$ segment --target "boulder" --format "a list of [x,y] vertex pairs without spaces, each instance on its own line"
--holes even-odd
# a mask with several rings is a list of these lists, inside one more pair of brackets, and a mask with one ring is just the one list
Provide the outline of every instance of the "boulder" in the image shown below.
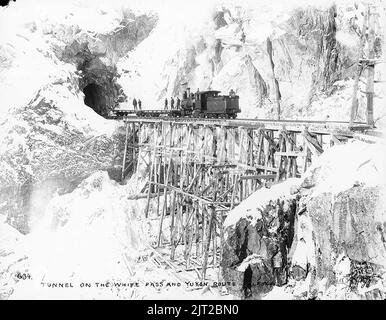
[[385,228],[386,224],[384,220],[386,209],[378,205],[382,192],[379,187],[374,187],[368,188],[361,186],[356,186],[337,195],[326,193],[320,195],[312,199],[308,202],[307,209],[312,221],[316,251],[318,255],[316,270],[319,278],[327,277],[329,283],[336,283],[335,266],[339,255],[343,254],[348,257],[351,261],[372,263],[376,265],[385,266],[386,258],[386,234]]
[[[48,199],[55,193],[63,194],[71,191],[85,178],[97,171],[106,170],[112,179],[120,180],[122,158],[124,146],[124,129],[114,120],[106,120],[100,117],[90,108],[86,109],[81,100],[68,89],[58,84],[49,86],[39,91],[31,102],[25,106],[13,110],[1,126],[1,133],[6,137],[0,143],[0,204],[0,214],[6,215],[9,223],[23,233],[28,233],[30,226],[30,216],[43,211]],[[91,122],[95,127],[90,126]]]
[[259,207],[260,217],[256,217],[248,216],[239,220],[236,224],[227,227],[225,240],[223,258],[221,265],[222,274],[225,281],[235,282],[240,285],[228,288],[232,293],[243,298],[258,298],[263,294],[271,290],[274,285],[282,286],[287,283],[288,271],[287,265],[288,255],[293,239],[294,219],[297,203],[297,199],[289,194],[287,199],[280,198],[272,201],[267,201],[264,205]]
[[295,187],[288,180],[277,184],[268,189],[264,188],[258,190],[229,213],[225,223],[227,227],[222,265],[224,279],[231,280],[242,279],[243,287],[236,287],[232,292],[243,298],[259,298],[276,286],[286,285],[284,290],[295,299],[323,298],[332,299],[381,299],[385,296],[386,232],[386,188],[384,182],[384,154],[379,151],[384,149],[384,143],[372,144],[355,141],[328,149],[317,159],[303,177],[296,182]]

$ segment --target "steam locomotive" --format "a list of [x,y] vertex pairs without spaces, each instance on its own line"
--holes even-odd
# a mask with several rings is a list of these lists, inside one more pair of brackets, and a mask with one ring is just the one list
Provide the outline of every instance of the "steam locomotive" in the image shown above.
[[164,110],[126,110],[118,109],[114,110],[114,116],[119,117],[130,115],[135,115],[139,117],[158,117],[162,116],[175,117],[210,118],[223,118],[234,119],[237,117],[237,113],[241,112],[239,105],[239,96],[235,95],[232,89],[229,95],[219,95],[220,91],[215,90],[199,91],[193,94],[188,90],[184,95],[179,108],[174,109]]

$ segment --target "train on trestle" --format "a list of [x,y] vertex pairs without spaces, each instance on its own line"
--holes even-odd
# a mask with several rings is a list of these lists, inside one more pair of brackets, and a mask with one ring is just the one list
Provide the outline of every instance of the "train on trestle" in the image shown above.
[[220,95],[220,91],[215,90],[199,91],[195,93],[191,93],[189,88],[184,93],[183,97],[181,100],[180,106],[174,109],[164,110],[133,110],[115,109],[113,113],[114,117],[119,118],[130,115],[140,117],[162,117],[166,116],[175,118],[179,117],[202,118],[220,118],[235,119],[241,111],[239,105],[239,96],[235,94],[233,90],[227,95]]

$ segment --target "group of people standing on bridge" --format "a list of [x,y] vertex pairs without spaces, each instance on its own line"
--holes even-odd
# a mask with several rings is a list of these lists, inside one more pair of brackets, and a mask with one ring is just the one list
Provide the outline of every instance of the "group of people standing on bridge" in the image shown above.
[[133,103],[134,110],[142,110],[142,103],[140,99],[139,98],[137,102],[136,98],[134,98],[132,103]]
[[[178,96],[175,100],[172,96],[170,99],[170,105],[168,98],[165,98],[164,103],[164,110],[179,110],[181,107],[181,100]],[[198,98],[199,90],[198,88],[196,94],[196,95],[190,92],[190,88],[186,88],[188,89],[183,93],[183,99],[187,100],[185,99],[192,98],[190,99]],[[133,103],[134,110],[142,110],[142,103],[140,99],[133,98],[132,105]],[[230,98],[231,97],[235,97],[235,92],[232,88],[229,93]]]
[[[175,101],[173,97],[171,97],[170,102],[170,110],[179,110],[181,105],[181,101],[179,97],[177,97]],[[164,105],[164,110],[169,110],[169,103],[167,98],[165,98]]]
[[[179,97],[177,97],[175,101],[173,97],[171,97],[170,102],[170,110],[178,110],[180,109],[181,101]],[[132,102],[132,103],[134,110],[142,110],[142,103],[140,99],[137,100],[135,97]],[[164,110],[169,110],[169,102],[167,98],[165,98]]]
[[[178,96],[176,99],[176,100],[172,97],[171,96],[170,103],[170,109],[169,108],[169,102],[167,98],[165,98],[164,105],[164,110],[174,110],[179,110],[181,106],[181,100]],[[188,98],[192,99],[196,98],[194,94],[190,92],[190,88],[186,88],[188,89],[184,91],[183,96],[183,100],[189,99]],[[197,89],[197,94],[199,91],[199,89]],[[176,101],[176,105],[175,103]]]

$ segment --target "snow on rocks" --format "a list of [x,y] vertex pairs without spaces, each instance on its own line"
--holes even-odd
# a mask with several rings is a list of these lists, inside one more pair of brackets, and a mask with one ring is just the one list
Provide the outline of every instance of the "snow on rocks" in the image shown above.
[[[109,179],[107,172],[97,172],[85,180],[71,193],[54,197],[47,206],[44,214],[29,235],[25,236],[24,248],[28,255],[29,267],[28,271],[33,280],[18,283],[12,298],[64,298],[117,297],[118,289],[95,288],[95,283],[120,282],[130,282],[134,263],[145,247],[148,238],[145,224],[141,223],[138,215],[141,211],[141,202],[128,201],[126,188]],[[72,283],[74,290],[57,290],[45,287],[42,283]],[[80,287],[82,283],[93,283],[93,290],[88,290]]]
[[[72,56],[66,56],[67,50],[74,43],[75,51],[68,50],[73,55],[84,58],[79,52],[85,52],[100,63],[91,71],[97,73],[95,69],[106,67],[102,71],[110,76],[107,90],[110,95],[106,101],[112,104],[117,94],[114,80],[115,72],[108,73],[117,59],[127,52],[127,46],[133,46],[150,32],[155,20],[144,15],[139,18],[143,24],[138,34],[138,40],[135,32],[139,27],[138,21],[129,19],[133,13],[119,0],[114,6],[84,2],[75,0],[62,4],[42,0],[42,6],[31,6],[29,2],[22,0],[0,9],[0,22],[7,26],[0,29],[1,62],[0,67],[0,202],[7,202],[0,210],[10,216],[8,221],[24,232],[28,232],[28,219],[30,208],[31,194],[48,180],[51,186],[53,180],[64,181],[71,186],[61,192],[69,192],[83,179],[98,170],[108,170],[111,176],[118,180],[123,146],[121,140],[123,134],[118,121],[107,120],[100,116],[84,103],[85,96],[81,91],[85,75],[79,72],[79,63],[85,61],[71,60]],[[98,60],[105,46],[107,50],[104,57],[107,61],[105,66]],[[87,81],[107,78],[87,75]],[[50,194],[57,189],[54,185],[47,193]],[[131,41],[126,40],[129,34]]]
[[[75,256],[87,248],[81,242],[82,223],[90,222],[93,226],[96,245],[102,247],[103,241],[117,250],[119,241],[114,242],[112,238],[122,236],[127,230],[129,239],[124,237],[122,246],[130,246],[120,254],[126,254],[119,263],[126,264],[131,255],[141,250],[136,245],[142,238],[135,232],[141,230],[143,235],[148,232],[126,222],[126,218],[135,216],[141,201],[128,206],[124,193],[119,193],[123,200],[113,197],[103,203],[103,191],[91,202],[101,208],[89,205],[76,188],[85,178],[100,170],[105,170],[101,183],[106,189],[107,194],[114,189],[107,181],[107,171],[112,178],[119,180],[121,171],[124,132],[119,121],[106,120],[84,104],[84,96],[79,87],[81,73],[77,71],[78,65],[69,59],[63,59],[63,52],[67,46],[77,41],[89,45],[90,55],[99,56],[103,54],[109,66],[127,51],[126,45],[134,45],[136,41],[127,41],[127,30],[136,37],[135,28],[140,28],[136,21],[126,21],[127,25],[120,25],[129,11],[122,1],[113,6],[74,0],[63,4],[50,1],[38,6],[30,6],[30,2],[21,0],[5,8],[0,8],[0,55],[0,94],[1,98],[0,117],[0,215],[6,222],[1,229],[2,242],[12,238],[10,224],[23,233],[33,232],[27,236],[21,236],[23,247],[28,249],[31,257],[31,270],[38,278],[52,262],[49,254],[57,250],[55,258],[63,264],[62,275],[59,269],[52,269],[53,274],[57,270],[59,277],[69,277],[69,263],[65,258],[60,259],[61,254],[69,254],[70,248],[65,248],[66,240],[74,248]],[[39,282],[18,283],[32,298],[34,290],[40,286]],[[143,24],[136,40],[140,41],[150,30],[155,19],[151,19],[150,27]],[[46,229],[39,229],[39,225],[49,219],[45,213],[48,209],[56,212]],[[103,227],[104,222],[111,235],[100,239],[95,236]],[[72,193],[83,199],[76,202],[59,196]],[[70,202],[76,203],[87,213],[77,215]],[[102,214],[106,211],[121,218],[115,225],[107,214]],[[98,224],[98,215],[103,216],[103,222]],[[93,263],[102,264],[94,255]],[[112,252],[106,259],[116,259]],[[77,230],[71,222],[80,224]],[[28,283],[32,284],[29,293],[27,289]],[[141,21],[148,22],[146,14]],[[44,263],[39,267],[39,257]],[[63,201],[62,206],[55,201]],[[119,207],[120,202],[126,209]],[[88,191],[94,195],[95,190]],[[59,228],[51,230],[54,226]]]
[[[353,30],[362,27],[363,5],[354,6],[346,1],[336,1],[336,14],[330,15],[331,0],[315,4],[311,7],[297,0],[274,6],[271,1],[247,1],[235,2],[231,0],[220,3],[203,1],[199,4],[181,3],[172,1],[174,10],[158,8],[159,21],[149,37],[132,50],[128,56],[117,64],[123,75],[119,82],[131,98],[140,96],[144,103],[144,108],[162,107],[165,97],[181,95],[187,84],[194,90],[218,89],[226,94],[232,87],[240,97],[241,116],[254,117],[272,117],[275,98],[273,87],[272,72],[266,49],[267,36],[271,39],[274,53],[275,73],[280,87],[282,111],[283,118],[297,118],[320,119],[329,116],[331,120],[347,120],[351,101],[353,70],[350,66],[356,62],[356,45],[359,40],[358,36]],[[355,40],[337,42],[333,36],[325,42],[314,30],[324,30],[327,35],[335,31],[327,29],[335,22],[338,40],[344,36]],[[322,52],[339,52],[337,59],[329,58],[314,49],[314,42],[323,44]],[[384,109],[376,107],[376,120],[384,116]],[[359,119],[364,120],[363,105],[360,98]],[[376,86],[377,96],[382,94],[381,86]],[[189,13],[189,15],[174,15],[176,11]],[[328,75],[323,70],[329,69],[334,74]]]
[[[204,299],[223,298],[219,294],[206,290],[187,290],[186,284],[181,282],[166,265],[151,263],[155,250],[149,248],[152,231],[143,217],[146,199],[128,200],[134,186],[129,187],[136,179],[129,180],[127,185],[120,185],[108,178],[107,172],[97,172],[82,182],[73,192],[63,195],[56,195],[48,204],[44,214],[28,236],[21,235],[20,247],[27,258],[25,269],[19,269],[30,275],[30,279],[11,282],[7,289],[7,293],[4,297],[12,299],[175,299]],[[14,276],[12,268],[0,276],[0,281]],[[11,238],[9,234],[5,234],[7,240]],[[13,242],[10,248],[17,248]],[[176,282],[181,283],[176,287]]]
[[[14,204],[9,201],[9,206],[2,209],[8,211],[8,215],[18,217],[21,213],[28,218],[29,204],[34,200],[30,197],[34,189],[40,188],[39,184],[46,184],[47,180],[67,181],[68,185],[75,184],[97,170],[108,170],[113,178],[119,179],[120,173],[120,168],[123,146],[121,138],[125,134],[116,121],[103,119],[90,108],[84,106],[82,98],[63,85],[58,84],[45,86],[36,94],[30,103],[14,110],[10,113],[0,127],[0,134],[6,138],[0,140],[1,186],[3,190],[0,199],[13,199]],[[10,198],[12,192],[16,192],[17,196]],[[24,228],[19,225],[24,232],[28,231],[28,227]],[[16,202],[20,204],[21,208],[15,208]],[[24,192],[20,192],[19,188],[24,188]],[[19,223],[15,221],[15,226]]]
[[[385,288],[380,279],[386,267],[386,253],[383,240],[385,236],[384,225],[386,221],[385,199],[385,154],[383,141],[373,144],[355,141],[343,145],[335,146],[327,150],[318,157],[302,179],[291,179],[268,188],[261,188],[230,212],[225,222],[226,230],[226,241],[222,265],[224,279],[232,279],[240,283],[240,287],[234,288],[235,294],[244,297],[257,297],[276,298],[292,296],[297,299],[316,297],[323,299],[339,298],[345,295],[348,299],[363,297],[382,297],[385,293]],[[364,278],[356,279],[351,270],[359,262],[368,263],[374,275],[368,275],[373,289],[362,290]],[[275,285],[286,286],[281,290],[277,289],[271,290]],[[282,274],[283,263],[288,269]],[[357,280],[358,288],[352,282]],[[278,252],[282,254],[278,260]]]
[[268,204],[272,201],[280,200],[281,201],[294,199],[298,190],[301,180],[297,178],[293,178],[287,180],[282,183],[274,185],[270,188],[263,187],[256,192],[251,195],[241,203],[234,209],[228,215],[224,223],[224,226],[227,227],[231,226],[237,223],[240,219],[244,218],[248,218],[254,226],[258,220],[262,218],[262,212]]
[[312,166],[304,176],[303,187],[313,187],[312,192],[315,197],[318,194],[329,192],[333,194],[337,194],[357,185],[365,185],[369,187],[383,185],[386,180],[386,170],[385,166],[386,160],[386,144],[383,142],[373,144],[352,140],[346,144],[333,147],[325,151],[320,157],[316,158]]
[[229,213],[225,223],[226,228],[225,235],[225,242],[223,250],[223,258],[221,263],[222,273],[225,281],[235,281],[239,286],[227,288],[234,294],[241,297],[252,297],[256,298],[270,291],[274,285],[284,285],[287,281],[287,273],[288,255],[293,241],[295,217],[299,196],[297,192],[301,179],[289,179],[288,181],[274,185],[270,189],[262,188],[250,196]]
[[0,216],[0,288],[0,300],[8,298],[13,292],[15,284],[19,281],[18,276],[24,274],[27,269],[27,260],[28,258],[23,247],[24,236],[15,229],[4,222],[4,217]]

